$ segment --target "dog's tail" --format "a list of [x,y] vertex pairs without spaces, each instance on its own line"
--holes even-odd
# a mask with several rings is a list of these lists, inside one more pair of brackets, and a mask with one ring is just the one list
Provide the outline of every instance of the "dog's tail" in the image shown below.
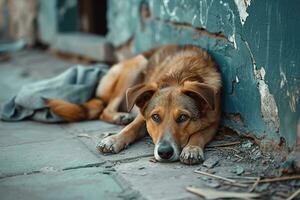
[[69,122],[88,120],[99,118],[99,117],[102,112],[104,108],[104,102],[100,99],[94,98],[81,105],[71,103],[61,100],[46,100],[49,107],[55,114],[59,116],[65,120]]

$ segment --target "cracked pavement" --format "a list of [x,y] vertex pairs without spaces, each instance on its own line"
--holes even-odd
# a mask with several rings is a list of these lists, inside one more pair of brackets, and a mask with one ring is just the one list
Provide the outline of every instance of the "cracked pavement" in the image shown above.
[[[214,179],[194,173],[196,169],[227,177],[239,178],[243,176],[253,177],[262,176],[277,176],[282,159],[270,154],[263,154],[252,140],[232,135],[230,131],[222,128],[221,132],[205,151],[206,163],[200,165],[190,166],[179,163],[161,163],[153,162],[153,144],[148,136],[118,154],[110,155],[100,154],[96,149],[96,144],[109,133],[115,133],[121,130],[121,126],[106,123],[99,121],[88,121],[77,123],[46,124],[31,121],[13,122],[0,122],[0,193],[1,199],[177,199],[199,199],[200,197],[186,191],[186,186],[207,187],[235,191],[248,191],[253,184],[249,184],[246,188],[236,187]],[[12,54],[11,59],[0,63],[0,104],[9,98],[19,90],[22,85],[46,78],[54,76],[68,68],[72,64],[54,57],[50,53],[37,50],[26,50]],[[271,183],[260,184],[255,188],[255,192],[263,193],[272,199],[284,199],[300,185],[300,181],[294,181],[270,184]],[[225,142],[241,141],[240,143],[229,147],[214,147],[213,145]]]

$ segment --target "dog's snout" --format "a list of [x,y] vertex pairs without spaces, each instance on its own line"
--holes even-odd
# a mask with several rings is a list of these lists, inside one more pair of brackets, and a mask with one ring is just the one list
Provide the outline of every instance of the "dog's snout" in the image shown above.
[[167,160],[171,158],[172,157],[174,153],[174,149],[172,147],[169,143],[163,142],[165,143],[160,144],[158,148],[158,152],[157,150],[159,156],[163,159]]

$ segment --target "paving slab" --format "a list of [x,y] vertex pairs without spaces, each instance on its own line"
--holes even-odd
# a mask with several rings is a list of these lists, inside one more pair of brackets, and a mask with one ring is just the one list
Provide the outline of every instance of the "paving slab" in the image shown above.
[[36,122],[25,121],[23,122],[0,122],[0,170],[1,176],[11,175],[12,174],[27,173],[39,170],[44,167],[52,167],[60,169],[71,167],[84,165],[102,162],[92,153],[75,137],[71,135],[58,125],[54,124],[44,124]]
[[51,141],[45,142],[31,143],[13,146],[3,147],[0,148],[1,155],[0,156],[0,170],[1,176],[4,176],[12,174],[28,173],[32,171],[36,171],[41,169],[45,167],[52,167],[60,169],[79,166],[87,165],[93,163],[98,163],[102,161],[88,150],[86,148],[82,143],[77,140],[73,139],[58,139]]
[[190,185],[197,186],[205,186],[198,176],[192,172],[200,166],[189,166],[182,164],[178,163],[154,163],[149,161],[149,158],[142,158],[135,162],[122,163],[116,166],[115,167],[120,176],[127,180],[133,189],[138,190],[147,199],[162,199],[166,200],[177,199],[191,199],[196,197],[192,194],[186,191],[186,187]]
[[46,124],[32,121],[12,122],[6,122],[0,121],[0,147],[4,147],[23,144],[43,142],[55,140],[59,138],[69,138],[73,137],[63,130],[59,125],[55,124]]
[[65,171],[58,171],[28,175],[18,176],[0,179],[0,189],[1,199],[11,200],[18,199],[28,200],[37,199],[65,199],[63,200],[85,199],[94,200],[92,199],[104,200],[108,199],[112,200],[117,199],[124,199],[123,195],[126,189],[111,175],[104,174],[102,169],[96,168],[83,168],[81,169],[76,169]]

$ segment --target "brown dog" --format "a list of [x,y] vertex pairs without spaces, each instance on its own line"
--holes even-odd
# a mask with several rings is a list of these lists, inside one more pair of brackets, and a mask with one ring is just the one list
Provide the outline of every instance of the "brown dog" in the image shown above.
[[[128,124],[120,133],[104,138],[97,147],[102,153],[117,153],[136,140],[144,136],[148,132],[155,145],[154,156],[159,161],[175,161],[179,159],[185,164],[195,164],[204,160],[203,148],[213,138],[218,126],[221,112],[220,101],[221,77],[216,64],[208,54],[202,49],[189,45],[183,46],[169,45],[161,48],[154,49],[130,59],[121,62],[113,66],[99,84],[96,93],[97,98],[93,99],[81,106],[57,100],[49,100],[48,105],[58,115],[69,121],[75,121],[99,118],[110,123],[121,124]],[[129,113],[124,111],[126,106],[128,111],[134,110]]]

